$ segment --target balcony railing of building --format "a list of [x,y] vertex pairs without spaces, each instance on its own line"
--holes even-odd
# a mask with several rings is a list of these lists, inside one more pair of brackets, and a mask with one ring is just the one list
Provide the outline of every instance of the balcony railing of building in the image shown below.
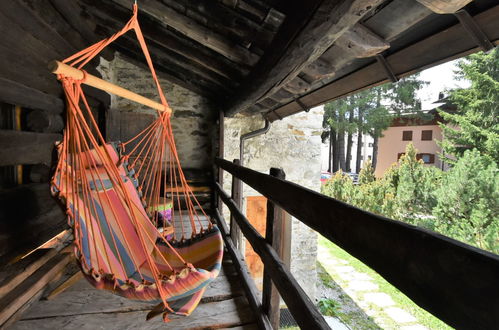
[[[266,329],[279,328],[279,292],[301,329],[329,329],[328,325],[313,303],[300,286],[280,258],[279,236],[284,210],[373,269],[422,308],[455,328],[494,329],[499,323],[499,256],[473,247],[437,233],[367,212],[285,180],[282,170],[272,168],[268,175],[238,165],[238,160],[231,162],[217,157],[215,164],[232,175],[232,197],[226,193],[219,182],[215,182],[215,198],[227,205],[231,214],[230,230],[220,214],[221,202],[215,210],[215,216],[224,236],[226,246],[240,273],[250,303],[257,317],[259,326]],[[266,237],[262,237],[241,211],[241,181],[253,188],[268,199],[267,212]],[[263,291],[261,302],[238,246],[241,232],[264,263]]]

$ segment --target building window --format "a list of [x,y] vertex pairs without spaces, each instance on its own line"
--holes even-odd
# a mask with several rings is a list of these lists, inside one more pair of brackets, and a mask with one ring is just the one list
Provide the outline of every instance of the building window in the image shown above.
[[368,143],[368,147],[372,148],[373,147],[373,143]]
[[435,156],[434,154],[424,153],[419,153],[421,154],[417,154],[417,156],[416,156],[419,161],[419,159],[421,160],[426,164],[433,164],[435,161]]
[[414,132],[410,131],[403,131],[403,133],[402,140],[405,141],[412,141],[412,133]]
[[404,153],[398,153],[397,156],[397,160],[398,160],[404,155],[406,154]]
[[422,129],[421,140],[426,141],[431,141],[432,139],[432,130],[423,130]]

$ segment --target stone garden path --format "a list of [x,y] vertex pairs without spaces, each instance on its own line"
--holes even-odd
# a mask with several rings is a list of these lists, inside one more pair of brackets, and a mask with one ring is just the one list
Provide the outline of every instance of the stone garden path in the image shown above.
[[393,300],[391,296],[386,293],[380,291],[378,286],[368,274],[355,270],[347,261],[337,257],[328,252],[327,249],[318,245],[318,260],[331,277],[351,298],[366,314],[372,318],[377,325],[384,329],[419,330],[428,330],[428,328],[418,323],[417,319],[410,313],[399,306]]

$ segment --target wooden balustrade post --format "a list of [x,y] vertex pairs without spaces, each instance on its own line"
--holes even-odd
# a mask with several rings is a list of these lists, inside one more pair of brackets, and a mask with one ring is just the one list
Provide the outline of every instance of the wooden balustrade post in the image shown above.
[[[218,152],[219,156],[217,157],[223,158],[224,156],[224,112],[220,110],[219,115],[219,148]],[[218,169],[218,182],[223,188],[223,179],[224,171],[221,167],[217,167]],[[218,211],[222,216],[223,218],[223,205],[224,205],[220,197],[217,195],[218,197],[215,202],[216,202],[218,207]],[[213,190],[216,191],[216,189]]]
[[[235,246],[242,254],[244,256],[242,249],[243,244],[242,243],[242,235],[241,231],[234,218],[231,211],[230,231],[230,235],[233,242]],[[242,203],[242,188],[241,181],[236,177],[232,175],[232,182],[231,197],[235,202],[238,208],[241,209]],[[233,163],[236,165],[240,165],[240,159],[234,159]]]
[[[266,228],[265,239],[277,253],[282,260],[284,253],[283,248],[284,247],[283,240],[285,215],[285,211],[269,200],[267,202],[267,209]],[[266,267],[264,266],[263,284],[262,303],[263,310],[267,315],[271,324],[274,329],[279,329],[280,321],[280,296],[277,289],[273,283]],[[285,179],[285,174],[283,170],[278,168],[270,168],[270,175],[279,179]]]

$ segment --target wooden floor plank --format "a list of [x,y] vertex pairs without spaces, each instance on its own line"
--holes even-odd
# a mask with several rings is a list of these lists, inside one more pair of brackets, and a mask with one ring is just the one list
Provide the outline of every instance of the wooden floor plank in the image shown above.
[[[149,310],[157,304],[157,302],[153,303],[127,299],[102,290],[96,290],[84,278],[52,300],[44,300],[40,301],[36,304],[24,315],[23,319],[30,319],[83,314],[108,313],[119,312],[142,311]],[[234,283],[238,279],[234,278],[230,280],[224,272],[210,284],[203,297],[202,302],[207,302],[224,300],[243,295],[242,289]]]
[[104,313],[64,316],[28,320],[24,319],[15,323],[10,329],[14,330],[49,329],[87,329],[91,330],[100,329],[143,329],[143,330],[164,328],[181,329],[215,328],[234,327],[254,322],[254,319],[245,297],[236,297],[238,298],[215,302],[201,304],[189,317],[171,316],[171,322],[164,324],[160,317],[154,319],[149,321],[145,321],[146,311],[137,311],[113,313]]

